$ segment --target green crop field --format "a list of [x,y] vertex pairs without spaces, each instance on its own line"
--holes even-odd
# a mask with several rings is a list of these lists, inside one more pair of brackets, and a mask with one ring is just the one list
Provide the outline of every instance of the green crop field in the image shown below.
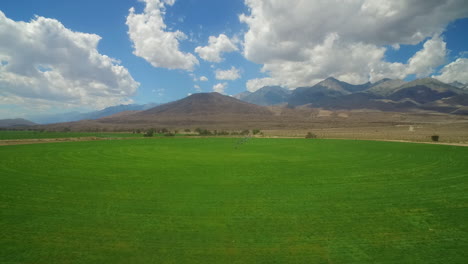
[[289,263],[468,263],[468,147],[364,141],[290,139],[181,138],[162,138],[4,146],[0,147],[0,263]]

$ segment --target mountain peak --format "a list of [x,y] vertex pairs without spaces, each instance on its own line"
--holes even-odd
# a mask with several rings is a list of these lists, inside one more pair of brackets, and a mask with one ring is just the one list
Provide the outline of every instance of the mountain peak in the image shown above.
[[279,86],[265,86],[260,89],[241,98],[243,101],[259,105],[267,106],[270,105],[275,105],[283,103],[287,101],[291,92],[287,89],[283,88]]
[[331,76],[327,78],[323,81],[328,81],[341,82],[335,78]]
[[207,93],[195,93],[185,98],[190,98],[194,99],[199,98],[208,98],[212,97],[213,98],[219,97],[223,97],[225,96],[217,92],[209,92]]
[[320,82],[313,86],[314,87],[318,88],[321,87],[325,88],[328,90],[334,91],[338,92],[342,94],[349,94],[350,92],[346,90],[346,87],[344,86],[350,86],[348,85],[350,84],[346,85],[347,84],[338,80],[333,77],[328,77],[328,78]]

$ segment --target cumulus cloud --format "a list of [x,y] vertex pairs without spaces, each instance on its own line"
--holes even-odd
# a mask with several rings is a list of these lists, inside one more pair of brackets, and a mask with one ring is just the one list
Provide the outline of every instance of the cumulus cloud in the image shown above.
[[225,89],[227,88],[227,83],[219,83],[213,86],[213,91],[216,92],[223,94],[225,93]]
[[457,60],[443,67],[440,71],[441,75],[434,75],[433,77],[438,79],[443,82],[448,83],[454,82],[457,81],[466,84],[468,84],[468,58],[458,58]]
[[[388,0],[367,0],[345,1],[338,0],[322,1],[305,1],[297,0],[285,1],[263,0],[245,0],[246,4],[249,8],[249,14],[242,14],[239,19],[248,26],[248,31],[244,34],[243,53],[247,59],[263,65],[262,71],[269,75],[266,80],[257,80],[250,82],[251,87],[261,82],[271,83],[273,78],[277,84],[293,87],[311,85],[327,77],[332,76],[353,83],[360,83],[385,77],[394,78],[403,78],[409,74],[420,76],[428,76],[434,68],[444,62],[446,53],[444,41],[439,37],[448,23],[458,18],[468,16],[468,6],[464,0],[439,1],[411,0],[392,1]],[[391,63],[384,60],[388,45],[397,48],[402,44],[417,44],[426,40],[423,49],[417,53],[406,63]]]
[[131,101],[127,98],[133,95],[140,84],[134,80],[126,68],[118,64],[118,61],[98,52],[97,47],[101,37],[97,35],[71,31],[63,26],[59,21],[38,16],[29,22],[16,22],[6,17],[0,10],[0,100],[6,104],[27,105],[31,107],[70,107],[85,106],[89,108],[99,108]]
[[407,74],[416,74],[417,77],[427,76],[433,72],[435,67],[441,65],[445,62],[446,56],[446,43],[438,36],[436,36],[431,39],[425,42],[422,50],[418,51],[413,57],[409,59],[408,64]]
[[199,79],[199,80],[204,82],[208,81],[208,78],[205,76],[201,76]]
[[272,78],[267,78],[269,77],[265,78],[259,78],[248,80],[246,84],[246,87],[248,91],[253,92],[266,86],[271,86],[278,85],[280,81]]
[[181,69],[191,71],[199,62],[193,54],[180,51],[179,46],[179,41],[184,40],[188,37],[182,31],[167,31],[167,27],[164,21],[163,17],[165,13],[165,5],[172,6],[176,0],[140,0],[145,2],[146,6],[142,14],[136,14],[133,6],[129,11],[126,22],[129,29],[128,32],[130,38],[133,43],[134,51],[135,55],[143,58],[155,67],[159,67],[171,69]]
[[204,47],[200,46],[196,47],[195,51],[202,59],[210,62],[214,62],[218,63],[222,61],[221,54],[229,52],[237,51],[238,49],[234,43],[224,34],[220,34],[218,37],[212,36],[209,37],[209,45]]
[[240,70],[234,67],[234,66],[230,68],[232,69],[226,70],[216,70],[215,73],[216,79],[221,80],[235,80],[239,78],[240,78]]

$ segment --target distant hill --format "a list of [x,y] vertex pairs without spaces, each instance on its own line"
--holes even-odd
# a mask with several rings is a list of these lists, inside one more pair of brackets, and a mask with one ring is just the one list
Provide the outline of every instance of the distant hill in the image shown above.
[[266,106],[281,104],[287,102],[292,91],[286,89],[279,86],[266,86],[252,93],[244,94],[237,98],[250,103]]
[[[145,127],[149,126],[154,127],[180,126],[183,127],[205,127],[217,124],[221,124],[225,127],[236,127],[241,123],[254,125],[265,120],[270,120],[274,117],[274,113],[267,107],[253,104],[242,101],[232,97],[213,92],[214,93],[197,93],[176,101],[154,107],[145,111],[131,112],[125,112],[96,120],[94,124],[117,124],[122,126]],[[72,125],[82,126],[89,125],[84,123],[74,124]]]
[[246,97],[252,93],[253,92],[247,91],[243,91],[245,92],[242,92],[238,94],[232,96],[232,97],[237,99],[242,100]]
[[30,117],[30,119],[38,123],[42,124],[46,124],[66,122],[70,122],[84,120],[93,120],[127,111],[143,111],[158,105],[159,104],[151,103],[149,104],[140,105],[136,104],[120,105],[108,107],[104,109],[98,111],[94,111],[85,113],[75,112],[71,112],[59,114],[48,115],[34,116]]
[[218,115],[222,114],[239,115],[271,115],[271,112],[267,108],[253,104],[241,101],[232,97],[213,92],[214,93],[200,93],[194,94],[180,100],[155,107],[136,114],[136,116],[145,116],[156,115],[161,116],[184,115],[190,115],[194,116],[201,115]]
[[99,111],[96,111],[88,113],[82,114],[82,119],[98,119],[104,117],[109,116],[123,112],[128,111],[143,111],[154,107],[160,104],[151,103],[151,104],[138,105],[136,104],[122,105],[112,106]]
[[37,124],[28,120],[20,118],[16,118],[18,119],[4,119],[0,120],[0,127],[3,128],[8,128],[21,127],[37,125]]

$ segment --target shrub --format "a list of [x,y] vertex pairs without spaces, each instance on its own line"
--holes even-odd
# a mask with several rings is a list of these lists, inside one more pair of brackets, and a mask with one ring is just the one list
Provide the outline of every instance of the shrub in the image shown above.
[[153,137],[154,134],[154,130],[152,129],[148,130],[144,135],[144,137]]
[[239,134],[242,135],[249,135],[250,133],[250,131],[248,130],[244,130]]
[[184,132],[190,133],[192,131],[189,129],[185,129]]
[[318,138],[317,137],[317,135],[313,133],[309,132],[308,132],[305,137],[305,138],[310,139]]
[[252,131],[253,135],[256,135],[260,133],[261,131],[259,129],[255,129],[253,130]]
[[212,135],[212,132],[206,129],[200,129],[196,132],[198,132],[200,136],[207,136]]
[[432,135],[431,137],[432,141],[437,142],[439,141],[439,135]]
[[168,132],[163,135],[165,136],[169,136],[169,137],[177,135],[174,133]]

